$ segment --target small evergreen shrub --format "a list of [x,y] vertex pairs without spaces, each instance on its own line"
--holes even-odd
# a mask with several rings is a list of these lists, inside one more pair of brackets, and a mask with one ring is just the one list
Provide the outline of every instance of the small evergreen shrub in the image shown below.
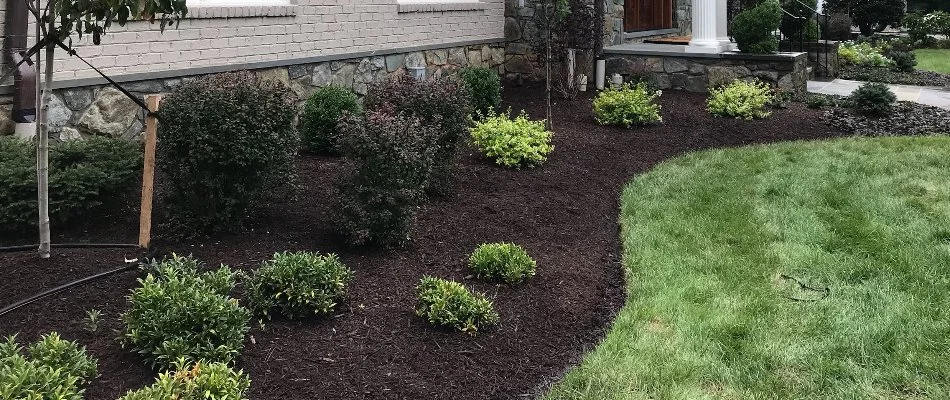
[[123,343],[148,359],[155,368],[166,369],[173,366],[176,361],[191,363],[199,361],[230,363],[242,350],[244,338],[249,329],[250,312],[229,296],[235,284],[235,273],[225,266],[213,271],[201,272],[202,265],[195,258],[174,256],[170,259],[154,264],[145,279],[139,279],[139,287],[133,289],[129,297],[130,309],[121,316],[126,328],[120,337]]
[[376,244],[386,246],[395,246],[404,243],[408,238],[411,225],[419,205],[423,199],[436,158],[436,148],[431,144],[442,135],[438,126],[422,124],[417,118],[368,109],[364,120],[352,116],[344,119],[340,125],[344,136],[342,148],[345,157],[352,161],[353,169],[340,183],[337,225],[350,245]]
[[546,130],[545,121],[531,121],[523,110],[518,117],[511,119],[510,110],[506,113],[497,115],[493,113],[481,121],[477,122],[471,133],[472,140],[476,148],[485,156],[494,160],[497,164],[509,167],[518,167],[524,165],[538,165],[546,161],[547,157],[554,149],[552,142],[553,133]]
[[466,86],[467,92],[472,104],[475,118],[478,119],[491,113],[499,109],[501,102],[501,90],[502,88],[500,78],[495,71],[484,67],[469,67],[461,70],[461,76]]
[[425,131],[439,133],[432,137],[433,141],[429,146],[433,148],[433,166],[427,188],[432,192],[445,195],[454,185],[452,175],[454,167],[454,158],[460,141],[468,129],[472,107],[465,84],[459,77],[451,75],[430,78],[420,81],[406,75],[396,75],[387,81],[370,86],[364,101],[366,109],[394,113],[408,119],[416,119]]
[[17,343],[15,337],[8,337],[5,342],[0,343],[0,399],[35,399],[82,400],[84,390],[81,388],[97,375],[97,362],[86,354],[85,348],[72,341],[63,340],[56,332],[44,336],[27,350],[28,356],[24,356],[23,348]]
[[707,103],[709,112],[716,116],[750,120],[757,118],[767,118],[772,114],[766,109],[772,100],[772,93],[767,84],[737,80],[729,85],[711,90]]
[[[142,167],[142,151],[140,145],[129,141],[97,137],[91,137],[83,140],[51,143],[49,151],[49,215],[52,223],[67,223],[85,218],[90,218],[96,213],[120,204],[114,199],[121,199],[124,195],[137,189]],[[20,232],[33,227],[37,224],[36,144],[13,137],[0,137],[0,231]]]
[[327,154],[338,154],[339,132],[337,125],[344,113],[357,114],[362,113],[362,106],[359,99],[351,90],[341,86],[330,85],[319,89],[313,93],[306,103],[300,119],[300,131],[304,148],[312,152]]
[[240,72],[204,76],[183,84],[163,101],[159,127],[158,166],[166,174],[169,190],[165,203],[173,224],[182,228],[182,235],[211,233],[239,228],[245,216],[267,197],[293,180],[295,173],[294,159],[299,145],[299,137],[295,129],[295,98],[291,91],[279,81],[263,79],[249,72]]
[[628,127],[650,124],[663,121],[660,113],[661,107],[655,99],[663,93],[658,90],[651,90],[645,83],[638,83],[634,86],[626,84],[619,88],[609,88],[599,93],[592,104],[596,121],[602,125],[618,125]]
[[853,21],[847,13],[841,12],[834,12],[829,14],[827,24],[827,30],[826,34],[827,40],[846,41],[851,39],[851,30],[853,23]]
[[250,386],[250,379],[241,371],[235,371],[224,363],[209,363],[201,361],[190,365],[179,359],[175,364],[172,371],[160,373],[155,383],[150,386],[129,392],[118,400],[167,400],[171,399],[192,400],[247,400],[247,392]]
[[864,114],[875,116],[885,116],[892,113],[894,105],[897,99],[895,95],[886,84],[873,82],[866,82],[853,92],[850,97],[855,109]]
[[258,314],[269,315],[275,309],[287,318],[291,319],[322,315],[326,315],[332,312],[345,295],[347,285],[352,280],[353,272],[343,264],[335,254],[321,255],[309,252],[282,252],[274,255],[272,259],[266,262],[256,271],[247,284],[247,294],[249,302]]
[[471,292],[460,283],[443,279],[426,276],[421,279],[418,289],[418,300],[415,310],[416,314],[423,318],[432,325],[449,327],[472,335],[498,323],[499,318],[493,307],[492,302],[487,299],[484,294]]
[[778,41],[773,32],[779,28],[782,20],[783,12],[778,0],[767,0],[754,7],[737,14],[732,21],[730,30],[741,52],[756,54],[772,53],[778,50]]
[[521,246],[511,243],[489,243],[479,246],[469,257],[469,269],[480,279],[504,280],[508,284],[518,284],[535,275],[536,263]]
[[900,72],[910,72],[914,71],[917,64],[916,56],[913,52],[893,51],[888,54],[888,56],[893,62],[893,70]]

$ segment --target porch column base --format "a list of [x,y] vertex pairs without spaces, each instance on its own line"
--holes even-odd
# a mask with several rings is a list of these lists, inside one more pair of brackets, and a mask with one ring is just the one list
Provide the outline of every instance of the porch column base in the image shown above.
[[729,40],[719,40],[714,39],[710,40],[693,40],[685,47],[685,52],[690,53],[720,53],[732,50],[732,46]]

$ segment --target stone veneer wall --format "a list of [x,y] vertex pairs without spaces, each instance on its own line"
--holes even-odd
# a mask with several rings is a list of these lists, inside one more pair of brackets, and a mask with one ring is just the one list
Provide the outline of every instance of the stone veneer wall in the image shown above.
[[[402,73],[409,67],[426,67],[427,77],[453,73],[465,66],[482,66],[494,69],[501,75],[505,75],[505,43],[496,43],[473,46],[456,47],[332,61],[256,70],[258,74],[284,82],[298,95],[301,105],[317,88],[333,84],[351,88],[358,94],[365,94],[368,84],[387,78],[389,74]],[[143,130],[144,113],[141,108],[116,89],[108,85],[56,89],[49,110],[50,131],[53,138],[63,140],[74,140],[89,135],[101,135],[116,138],[134,139],[140,136]],[[169,78],[120,83],[123,87],[137,95],[142,95],[171,92],[190,77]],[[12,135],[13,123],[9,119],[12,101],[12,95],[2,95],[0,99],[0,135]]]
[[604,54],[607,61],[606,71],[609,79],[615,72],[628,77],[632,75],[646,75],[651,82],[661,89],[679,89],[694,92],[706,92],[711,87],[723,85],[738,79],[755,79],[763,81],[782,90],[798,93],[805,93],[808,76],[808,58],[806,53],[783,53],[767,55],[756,55],[736,53],[726,53],[710,57],[683,54],[647,55],[625,54]]

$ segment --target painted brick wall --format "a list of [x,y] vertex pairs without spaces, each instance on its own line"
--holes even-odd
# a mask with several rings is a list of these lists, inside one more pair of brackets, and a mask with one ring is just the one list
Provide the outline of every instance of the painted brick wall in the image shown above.
[[[504,36],[504,0],[482,0],[473,6],[471,2],[456,2],[448,7],[450,11],[401,12],[396,0],[297,0],[293,6],[191,8],[188,19],[183,20],[177,30],[173,27],[160,34],[157,25],[138,22],[113,29],[104,37],[100,46],[91,46],[91,38],[84,37],[76,51],[109,75],[118,75],[219,66],[368,51],[379,51],[411,46],[450,44],[464,41],[496,39]],[[79,60],[69,58],[58,51],[55,80],[66,80],[95,77]],[[403,6],[402,10],[430,10],[437,7]],[[0,0],[0,27],[3,22],[2,15],[6,0]]]

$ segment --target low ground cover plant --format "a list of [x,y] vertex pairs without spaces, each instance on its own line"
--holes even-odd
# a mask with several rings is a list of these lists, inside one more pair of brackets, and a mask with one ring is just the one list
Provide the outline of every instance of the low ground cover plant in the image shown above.
[[533,166],[543,163],[554,149],[552,142],[553,133],[546,129],[544,120],[534,121],[530,120],[524,111],[515,118],[511,118],[510,110],[503,114],[490,114],[471,129],[471,136],[474,146],[486,157],[492,159],[498,164],[508,167]]
[[[142,152],[139,145],[130,141],[91,136],[90,139],[51,143],[49,154],[49,211],[51,222],[64,223],[94,216],[98,212],[119,205],[115,200],[136,189],[142,166]],[[21,231],[35,226],[37,221],[36,147],[33,142],[11,137],[1,137],[0,142],[0,231]]]
[[247,400],[247,392],[250,386],[250,379],[241,371],[235,371],[224,363],[209,363],[201,361],[192,364],[188,364],[179,359],[171,371],[161,373],[153,385],[129,392],[118,400],[161,400],[170,399],[193,400]]
[[513,285],[518,284],[535,275],[536,271],[536,263],[522,247],[513,243],[487,243],[479,246],[469,257],[469,268],[478,279],[501,280]]
[[498,323],[499,317],[495,311],[492,302],[486,298],[484,294],[472,292],[460,283],[438,278],[426,276],[422,278],[418,287],[418,297],[415,313],[431,324],[451,328],[474,335]]
[[839,47],[838,54],[845,64],[867,67],[888,67],[892,65],[893,61],[884,56],[882,47],[873,44],[869,42],[844,42]]
[[300,252],[286,252],[275,254],[271,260],[267,261],[256,271],[247,283],[247,295],[249,302],[257,313],[267,316],[276,310],[288,319],[303,318],[331,314],[346,294],[346,288],[353,276],[352,271],[343,264],[335,253],[324,255],[304,251]]
[[36,399],[79,400],[83,399],[84,385],[97,375],[97,362],[87,354],[85,348],[80,346],[75,342],[62,339],[56,332],[45,335],[38,341],[30,346],[26,351],[18,344],[15,337],[8,337],[5,342],[0,342],[0,399]]
[[484,67],[469,67],[461,70],[460,75],[465,84],[467,92],[472,104],[475,120],[498,110],[501,103],[501,91],[502,87],[499,75],[494,70]]
[[339,185],[339,200],[337,226],[349,244],[355,245],[375,244],[385,246],[399,246],[407,241],[414,216],[423,200],[436,159],[436,146],[432,145],[442,134],[438,125],[424,124],[417,118],[369,108],[364,119],[351,116],[342,121],[341,128],[344,133],[344,139],[341,146],[344,156],[352,162],[352,168]]
[[758,118],[768,118],[771,114],[767,107],[772,101],[772,92],[767,84],[737,80],[731,84],[711,90],[707,102],[709,112],[716,116],[750,120]]
[[774,34],[781,24],[783,13],[779,0],[766,0],[752,8],[737,14],[733,19],[730,26],[730,30],[740,50],[745,53],[770,53],[778,50],[778,41]]
[[287,87],[278,81],[263,79],[249,72],[240,72],[204,76],[183,84],[163,101],[157,156],[158,167],[166,174],[169,190],[165,203],[172,225],[183,228],[175,231],[184,236],[239,229],[247,215],[263,200],[294,182],[295,170],[294,158],[298,151],[299,137],[293,124],[296,116],[295,97]]
[[358,97],[349,89],[341,86],[331,85],[319,89],[312,94],[305,104],[303,112],[300,117],[299,129],[301,134],[303,147],[309,151],[324,154],[335,154],[339,152],[338,145],[340,140],[339,135],[338,122],[345,113],[359,115],[362,111],[362,105]]
[[897,100],[896,96],[885,83],[867,82],[852,92],[850,99],[855,109],[864,114],[875,116],[885,116],[891,113]]
[[618,125],[628,127],[639,126],[662,122],[661,107],[655,100],[663,93],[658,90],[653,90],[646,84],[641,82],[634,85],[625,84],[618,88],[611,87],[599,93],[592,104],[596,121],[602,125]]
[[124,327],[120,340],[147,359],[153,367],[163,370],[173,367],[176,362],[193,363],[200,360],[229,363],[242,351],[244,338],[249,329],[250,312],[229,295],[235,284],[235,273],[223,265],[216,270],[204,270],[202,265],[196,258],[173,255],[172,258],[150,265],[148,274],[128,296],[130,307],[122,316]]

